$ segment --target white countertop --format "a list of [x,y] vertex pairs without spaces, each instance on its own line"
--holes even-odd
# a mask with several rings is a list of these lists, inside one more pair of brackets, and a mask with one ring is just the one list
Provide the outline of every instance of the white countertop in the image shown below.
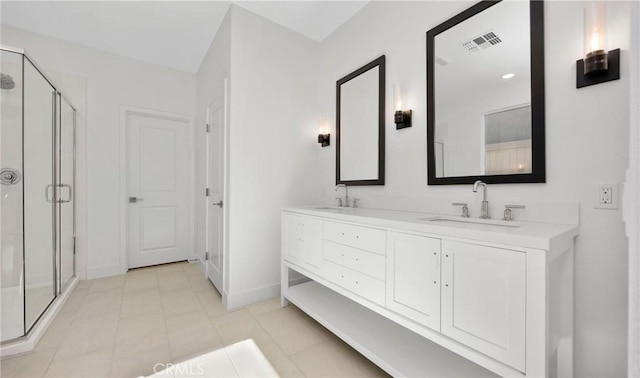
[[578,235],[579,225],[556,224],[512,221],[507,222],[498,219],[482,220],[475,218],[466,218],[437,214],[362,208],[348,208],[317,205],[288,208],[282,210],[286,212],[310,215],[340,221],[353,222],[375,227],[382,227],[386,229],[402,231],[412,231],[441,236],[466,239],[512,246],[516,249],[533,248],[547,250],[555,250],[571,243],[573,238]]

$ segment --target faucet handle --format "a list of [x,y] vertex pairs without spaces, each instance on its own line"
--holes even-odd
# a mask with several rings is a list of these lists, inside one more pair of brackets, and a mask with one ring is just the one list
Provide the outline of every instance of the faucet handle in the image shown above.
[[469,217],[468,204],[466,203],[455,202],[451,204],[454,206],[461,206],[462,208],[462,217],[467,218]]
[[339,202],[338,206],[341,207],[343,207],[343,198],[341,197],[335,197],[335,200],[336,198]]
[[513,220],[512,211],[512,209],[525,209],[525,205],[512,205],[507,204],[505,207],[503,218],[504,221],[509,221]]

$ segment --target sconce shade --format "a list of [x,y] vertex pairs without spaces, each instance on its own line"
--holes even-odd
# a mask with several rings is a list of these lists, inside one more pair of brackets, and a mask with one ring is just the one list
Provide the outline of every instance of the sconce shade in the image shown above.
[[402,104],[400,87],[397,83],[393,87],[394,114],[394,122],[396,125],[396,129],[401,129],[411,127],[411,120],[412,110],[402,110]]
[[322,117],[321,116],[318,120],[318,140],[317,138],[318,143],[320,143],[322,147],[325,147],[330,145],[330,138],[329,127],[326,119]]
[[400,86],[396,83],[393,87],[393,97],[394,111],[398,111],[402,110],[402,103],[400,93]]
[[607,28],[606,21],[606,1],[592,1],[585,7],[584,18],[584,51],[585,55],[584,62],[584,75],[591,75],[608,70],[608,60],[606,46],[606,32]]
[[607,42],[607,13],[606,11],[607,1],[602,0],[600,1],[592,1],[585,7],[584,18],[584,59],[576,61],[576,87],[580,88],[592,85],[620,79],[620,49],[616,49],[607,51],[606,40]]

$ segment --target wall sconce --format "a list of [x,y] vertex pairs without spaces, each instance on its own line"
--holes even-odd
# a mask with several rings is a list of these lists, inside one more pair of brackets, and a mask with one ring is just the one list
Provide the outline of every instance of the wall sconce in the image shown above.
[[394,105],[395,109],[394,117],[394,121],[396,125],[396,129],[401,129],[411,127],[411,122],[412,110],[402,110],[402,104],[400,92],[400,86],[396,84],[394,87]]
[[576,84],[577,88],[583,87],[619,79],[620,77],[620,48],[607,52],[605,44],[607,27],[606,1],[593,1],[586,6],[584,17],[584,46],[585,58],[577,61],[576,64],[577,69]]
[[330,145],[330,134],[328,131],[329,129],[326,120],[325,120],[321,118],[319,121],[319,126],[318,143],[320,143],[322,147],[326,147]]

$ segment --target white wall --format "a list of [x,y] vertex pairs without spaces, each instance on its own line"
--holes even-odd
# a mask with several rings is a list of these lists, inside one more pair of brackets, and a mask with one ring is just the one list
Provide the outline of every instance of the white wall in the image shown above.
[[280,211],[283,206],[311,202],[317,199],[314,163],[318,146],[315,140],[317,133],[316,117],[310,84],[314,79],[310,69],[317,43],[232,4],[230,118],[229,237],[228,306],[234,307],[279,294],[280,270]]
[[[575,88],[575,62],[583,53],[583,2],[547,1],[545,6],[546,134],[547,183],[489,185],[488,194],[492,214],[501,214],[504,202],[578,202],[580,206],[580,235],[577,239],[575,258],[575,376],[626,376],[627,304],[627,243],[620,210],[597,210],[593,208],[593,186],[596,181],[622,182],[628,161],[629,81],[628,55],[629,41],[629,2],[609,2],[609,47],[622,49],[621,80],[581,89]],[[460,211],[448,205],[454,201],[469,201],[472,215],[478,215],[480,198],[472,193],[471,186],[427,186],[426,145],[425,51],[426,31],[471,5],[474,2],[372,2],[320,45],[318,108],[329,117],[335,117],[335,80],[384,53],[387,59],[386,185],[382,187],[352,187],[349,194],[362,198],[363,207],[388,207],[405,203],[408,209],[420,210],[433,203],[453,213]],[[333,201],[335,180],[335,151],[334,146],[319,152],[322,192],[326,201]],[[413,110],[413,128],[396,131],[393,122],[391,98],[393,83],[399,83],[403,91],[403,104]]]
[[[85,212],[80,209],[79,222],[87,222],[87,235],[79,235],[87,241],[86,249],[77,253],[86,253],[86,272],[88,279],[122,273],[120,257],[120,205],[124,198],[119,198],[120,169],[119,165],[120,147],[119,127],[121,106],[126,105],[189,115],[195,115],[195,75],[132,59],[3,25],[2,30],[2,43],[23,48],[32,56],[43,69],[83,77],[87,79],[86,110],[87,133],[86,138],[87,203]],[[75,100],[71,93],[69,97],[74,103],[83,100]],[[79,263],[84,257],[78,256]]]

